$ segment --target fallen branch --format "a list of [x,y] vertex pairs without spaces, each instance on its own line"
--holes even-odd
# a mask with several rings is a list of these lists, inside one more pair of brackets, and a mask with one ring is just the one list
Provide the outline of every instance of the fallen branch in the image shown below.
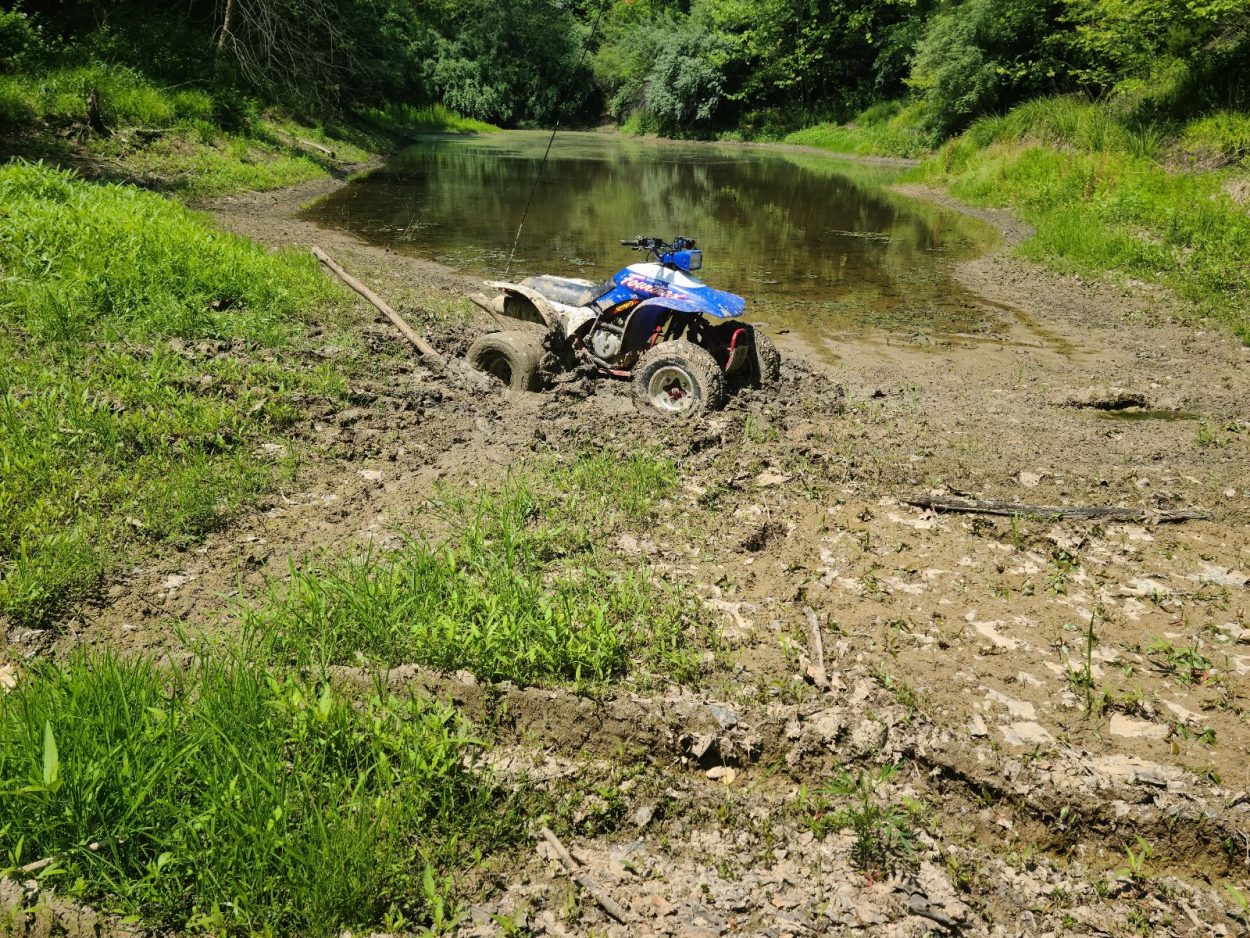
[[317,150],[332,159],[337,159],[335,151],[324,146],[289,133],[275,127],[271,127],[271,132],[287,138],[296,144]]
[[817,688],[823,690],[832,687],[825,665],[824,656],[823,641],[817,616],[814,610],[809,607],[804,607],[803,612],[805,617],[808,648],[808,657],[805,669],[805,676],[812,681]]
[[383,300],[361,282],[349,274],[319,247],[313,246],[312,253],[317,259],[346,284],[373,305],[389,319],[418,351],[422,358],[435,365],[441,370],[446,370],[447,362],[430,343],[418,335],[404,319]]
[[570,876],[612,918],[623,924],[629,924],[632,920],[630,913],[602,890],[581,868],[554,834],[546,827],[542,827],[539,833]]
[[1192,520],[1206,520],[1209,516],[1204,512],[1189,509],[1172,511],[1097,506],[1091,507],[1065,506],[1047,506],[946,496],[917,496],[901,499],[905,504],[939,512],[960,512],[1007,516],[1031,516],[1059,520],[1091,520],[1119,522],[1174,523]]

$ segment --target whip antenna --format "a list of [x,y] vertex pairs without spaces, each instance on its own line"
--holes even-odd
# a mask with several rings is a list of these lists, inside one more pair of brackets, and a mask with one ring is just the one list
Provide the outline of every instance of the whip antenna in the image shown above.
[[[542,178],[553,143],[560,126],[561,119],[558,115],[527,199],[505,267],[504,278],[508,276],[524,225],[538,186]],[[575,73],[579,71],[589,51],[589,47],[596,34],[602,18],[611,0],[604,0],[588,35],[573,71]]]

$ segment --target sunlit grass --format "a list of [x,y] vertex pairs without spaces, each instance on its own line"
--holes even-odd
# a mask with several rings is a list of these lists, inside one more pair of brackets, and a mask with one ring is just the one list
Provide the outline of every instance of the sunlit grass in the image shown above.
[[269,672],[240,654],[199,658],[190,669],[168,669],[112,655],[76,654],[66,664],[36,663],[0,704],[0,867],[44,861],[37,875],[61,893],[140,920],[156,928],[238,935],[272,934],[337,935],[345,928],[375,929],[445,919],[446,884],[438,872],[464,864],[467,851],[495,846],[518,827],[486,776],[465,766],[474,749],[468,728],[444,706],[376,694],[350,701],[326,685]]
[[1095,273],[1111,272],[1165,285],[1195,305],[1197,311],[1228,323],[1244,341],[1250,341],[1250,273],[1244,261],[1250,253],[1250,214],[1225,191],[1225,183],[1240,171],[1179,172],[1165,168],[1154,157],[1167,151],[1166,145],[1143,130],[1132,130],[1094,105],[1064,98],[1031,102],[1002,118],[983,120],[943,147],[921,170],[924,179],[949,186],[953,194],[978,204],[1009,205],[1038,230],[1021,248],[1025,254],[1067,270]]
[[[338,394],[342,383],[318,370],[281,369],[248,353],[293,342],[304,314],[325,303],[329,291],[309,260],[270,254],[248,241],[222,232],[163,197],[125,186],[91,184],[43,166],[13,163],[0,169],[0,436],[0,611],[18,622],[43,626],[89,592],[135,541],[195,539],[274,482],[276,468],[253,454],[257,444],[289,426],[294,412],[284,399],[295,393]],[[184,347],[187,341],[207,343],[198,351]]]
[[367,111],[367,116],[379,124],[398,130],[413,130],[427,132],[466,133],[484,133],[497,132],[500,128],[488,123],[463,116],[437,103],[421,107],[406,104],[390,103],[383,108]]
[[593,683],[624,675],[637,665],[688,678],[698,675],[697,654],[707,631],[696,605],[679,592],[656,585],[645,562],[626,570],[612,563],[601,547],[604,516],[588,514],[617,506],[625,518],[646,518],[653,499],[668,490],[655,479],[672,478],[672,467],[641,456],[618,464],[612,477],[598,474],[609,467],[597,457],[585,457],[574,465],[514,476],[495,493],[472,496],[445,494],[434,504],[447,530],[439,539],[409,539],[399,548],[293,568],[289,581],[275,586],[268,600],[244,614],[249,634],[266,637],[281,657],[294,663],[396,665],[415,662],[448,671],[465,669],[486,680],[511,680],[522,684]]

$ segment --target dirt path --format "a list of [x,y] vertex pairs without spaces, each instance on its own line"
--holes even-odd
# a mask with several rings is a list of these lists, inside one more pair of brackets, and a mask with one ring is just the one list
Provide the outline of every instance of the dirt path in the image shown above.
[[[575,855],[636,920],[617,924],[571,886],[541,849],[483,877],[462,934],[887,934],[1238,934],[1226,886],[1250,877],[1250,733],[1244,708],[1250,670],[1250,475],[1250,352],[1224,333],[1180,324],[1167,298],[1142,287],[1115,287],[1054,275],[1003,252],[962,265],[959,279],[1004,310],[1005,330],[926,345],[879,333],[835,345],[833,367],[804,365],[810,349],[779,335],[789,359],[780,393],[746,393],[696,427],[666,426],[635,409],[624,385],[571,383],[541,396],[468,391],[405,360],[393,337],[361,307],[361,332],[383,352],[378,373],[354,380],[350,410],[310,415],[305,458],[295,485],[190,553],[162,556],[113,588],[108,605],[83,613],[76,639],[172,649],[172,626],[214,626],[304,556],[344,552],[422,525],[421,506],[436,484],[489,485],[532,454],[654,447],[678,460],[685,484],[662,525],[612,547],[694,585],[724,621],[724,676],[708,688],[637,693],[626,687],[592,700],[560,691],[498,690],[409,668],[392,679],[431,688],[499,727],[494,767],[555,791],[590,791]],[[281,193],[220,200],[207,207],[226,227],[275,246],[319,244],[457,352],[477,327],[460,295],[477,284],[439,265],[402,256],[298,219],[297,207],[338,183],[328,182]],[[932,490],[1034,503],[1204,509],[1211,519],[1176,526],[1104,525],[927,514],[900,499]],[[822,826],[818,791],[844,775],[855,780],[864,802],[907,828],[913,862],[891,876],[865,876],[855,833]],[[822,691],[800,677],[810,610],[823,636],[833,685]],[[1145,407],[1118,413],[1094,407],[1128,391]]]

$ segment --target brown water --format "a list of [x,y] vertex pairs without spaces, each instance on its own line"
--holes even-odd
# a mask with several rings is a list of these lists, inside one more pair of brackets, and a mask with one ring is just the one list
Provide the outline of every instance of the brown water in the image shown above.
[[[865,166],[818,155],[769,149],[644,141],[595,133],[561,133],[556,140],[523,229],[509,279],[540,273],[603,279],[642,256],[618,245],[619,239],[641,235],[695,237],[704,251],[703,281],[747,297],[747,317],[815,339],[879,329],[903,338],[983,333],[1002,321],[1003,312],[960,286],[950,276],[953,263],[977,255],[996,243],[996,233],[980,221],[887,191],[903,172],[892,167]],[[350,230],[373,242],[485,276],[501,277],[548,139],[547,132],[517,132],[427,139],[307,210],[318,223]]]

